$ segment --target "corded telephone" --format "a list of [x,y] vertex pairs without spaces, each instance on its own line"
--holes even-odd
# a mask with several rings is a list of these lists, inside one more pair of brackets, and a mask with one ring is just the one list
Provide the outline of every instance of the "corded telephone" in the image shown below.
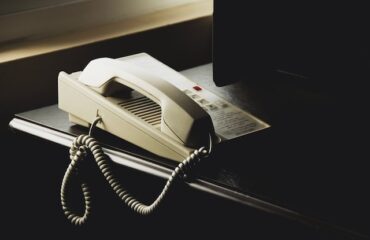
[[65,192],[71,176],[85,156],[90,151],[107,180],[119,197],[128,205],[136,211],[142,214],[148,214],[153,211],[163,198],[174,180],[186,174],[196,162],[209,155],[212,146],[229,139],[268,127],[268,125],[187,79],[177,72],[145,53],[142,53],[119,59],[102,58],[91,61],[83,71],[70,74],[63,72],[59,73],[58,84],[59,108],[69,113],[69,118],[71,122],[90,128],[90,131],[96,126],[160,156],[180,162],[157,199],[149,206],[142,204],[136,200],[124,190],[111,174],[107,157],[103,152],[95,139],[88,135],[83,135],[76,138],[70,151],[71,161],[64,178],[61,193],[62,205],[66,215],[71,222],[81,226],[86,220],[90,211],[90,194],[86,183],[81,184],[85,199],[85,212],[82,217],[72,213],[67,206]]

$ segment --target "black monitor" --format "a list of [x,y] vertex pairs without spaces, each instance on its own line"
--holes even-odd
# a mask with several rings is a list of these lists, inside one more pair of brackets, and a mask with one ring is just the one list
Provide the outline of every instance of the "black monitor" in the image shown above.
[[214,0],[214,51],[213,55],[214,69],[214,79],[218,86],[241,80],[246,81],[253,81],[255,75],[268,74],[277,72],[295,75],[308,82],[315,83],[319,82],[324,83],[338,81],[338,77],[343,79],[359,72],[369,71],[370,47],[369,29],[370,25],[369,7],[345,3],[315,3],[304,4],[298,1],[294,3],[284,4],[279,1],[267,4],[259,5],[245,2]]
[[370,93],[367,86],[370,79],[370,9],[367,5],[360,6],[347,2],[342,5],[338,2],[327,4],[322,2],[305,5],[299,1],[287,5],[277,1],[258,5],[245,1],[230,1],[214,0],[213,74],[216,85],[221,86],[237,82],[226,88],[237,87],[236,91],[252,112],[270,124],[271,128],[261,135],[267,138],[249,138],[253,146],[249,149],[244,145],[240,150],[240,156],[248,156],[247,160],[240,160],[241,168],[254,169],[248,178],[253,185],[252,192],[260,197],[349,230],[370,235],[369,229],[364,220],[370,213],[368,183],[370,179],[364,160],[369,159],[370,154],[364,140],[370,135],[369,112]]

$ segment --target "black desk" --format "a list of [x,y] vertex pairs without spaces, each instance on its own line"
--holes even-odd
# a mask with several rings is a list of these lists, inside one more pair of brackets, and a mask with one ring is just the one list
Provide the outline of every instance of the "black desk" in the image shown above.
[[[330,157],[327,146],[320,145],[332,132],[330,127],[325,127],[329,132],[321,134],[322,139],[308,148],[313,152],[308,152],[306,143],[312,141],[313,136],[318,130],[307,126],[302,129],[302,123],[309,122],[316,127],[327,120],[329,115],[325,112],[332,99],[322,101],[322,95],[316,93],[300,91],[299,88],[284,88],[284,85],[248,85],[240,83],[220,88],[215,87],[211,79],[211,65],[206,65],[181,72],[206,88],[222,96],[231,102],[251,112],[271,124],[273,128],[254,133],[215,149],[214,159],[202,165],[193,180],[187,184],[191,187],[265,211],[292,219],[325,231],[332,231],[347,235],[357,235],[357,231],[363,232],[365,222],[359,221],[348,221],[347,217],[352,217],[358,214],[365,216],[367,209],[361,213],[352,212],[360,209],[364,210],[366,198],[359,199],[359,207],[350,206],[343,207],[342,203],[348,203],[349,197],[342,194],[335,186],[338,175],[332,174],[333,179],[328,178],[326,170],[333,162],[320,163],[322,169],[318,169],[318,161],[316,157]],[[82,127],[70,124],[66,114],[53,105],[19,114],[9,123],[12,128],[34,135],[65,146],[70,146],[72,139],[79,134],[87,134],[87,129]],[[116,162],[123,165],[143,172],[161,177],[167,178],[174,167],[175,163],[152,154],[107,133],[97,130],[94,136],[104,144],[106,153]],[[316,114],[321,113],[319,121]],[[358,178],[352,182],[361,182]],[[338,161],[338,167],[342,169]]]

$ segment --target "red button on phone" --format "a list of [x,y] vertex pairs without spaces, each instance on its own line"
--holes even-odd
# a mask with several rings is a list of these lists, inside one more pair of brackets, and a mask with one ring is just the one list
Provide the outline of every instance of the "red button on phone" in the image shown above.
[[199,86],[193,86],[193,90],[194,89],[197,91],[201,91],[203,89]]

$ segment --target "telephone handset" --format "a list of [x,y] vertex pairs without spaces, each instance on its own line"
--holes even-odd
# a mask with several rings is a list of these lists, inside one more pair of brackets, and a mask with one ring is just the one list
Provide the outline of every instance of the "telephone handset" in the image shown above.
[[210,117],[205,110],[204,110],[192,100],[184,93],[166,81],[160,78],[150,74],[143,70],[131,64],[113,59],[104,58],[91,61],[81,74],[79,80],[86,85],[98,87],[97,91],[106,97],[110,89],[112,93],[112,85],[119,90],[117,83],[121,84],[139,92],[153,101],[161,107],[161,115],[160,132],[164,133],[176,141],[188,147],[194,148],[205,145],[209,139],[209,135],[214,136],[214,131],[212,121]]
[[[102,58],[91,61],[83,71],[70,74],[61,71],[58,78],[58,96],[59,108],[69,113],[69,121],[90,128],[89,135],[81,135],[75,139],[70,150],[70,156],[71,162],[64,176],[61,189],[61,200],[64,213],[71,222],[77,225],[83,224],[87,219],[90,213],[91,198],[87,183],[81,182],[81,186],[85,200],[85,211],[82,216],[75,214],[69,209],[66,193],[70,180],[89,151],[96,161],[98,166],[110,185],[119,197],[130,207],[135,211],[144,215],[149,214],[156,209],[176,179],[183,178],[202,159],[208,157],[211,149],[217,143],[269,127],[268,125],[246,112],[236,107],[190,81],[180,74],[146,54],[142,53],[119,59]],[[90,134],[93,127],[98,127],[160,156],[180,162],[168,180],[161,193],[151,205],[145,205],[138,201],[125,190],[111,173],[109,160],[98,143]]]

